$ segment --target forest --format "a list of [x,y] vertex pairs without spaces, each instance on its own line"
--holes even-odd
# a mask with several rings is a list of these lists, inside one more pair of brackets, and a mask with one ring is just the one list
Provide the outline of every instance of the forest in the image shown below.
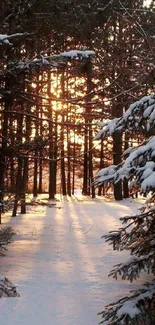
[[[10,242],[13,246],[18,235],[15,223],[19,216],[28,222],[30,211],[39,205],[44,208],[49,207],[57,208],[58,196],[62,200],[73,200],[79,191],[85,206],[86,202],[101,202],[104,208],[105,200],[114,204],[123,204],[122,212],[131,198],[135,205],[142,201],[139,211],[135,210],[119,215],[121,224],[112,224],[117,230],[111,230],[111,223],[106,234],[103,226],[101,230],[102,241],[113,246],[114,251],[129,251],[131,255],[127,262],[115,265],[110,274],[114,279],[119,275],[122,279],[132,281],[138,278],[141,272],[146,271],[151,273],[150,282],[132,293],[130,297],[126,296],[107,306],[100,313],[100,323],[118,325],[155,324],[154,306],[155,302],[155,286],[151,276],[155,275],[155,256],[154,252],[155,242],[154,202],[155,176],[155,140],[154,136],[155,114],[155,1],[103,0],[38,0],[3,0],[0,4],[0,179],[0,255],[7,255],[6,248]],[[9,279],[0,275],[0,296],[19,297],[18,286],[14,285]],[[90,321],[73,321],[73,325],[96,325]],[[70,233],[80,230],[71,221],[69,227]],[[90,226],[89,232],[82,228],[82,234],[89,235],[95,226]],[[46,325],[57,324],[48,319]],[[34,325],[43,325],[34,319]],[[65,325],[71,324],[66,320]],[[99,252],[102,254],[102,245]]]

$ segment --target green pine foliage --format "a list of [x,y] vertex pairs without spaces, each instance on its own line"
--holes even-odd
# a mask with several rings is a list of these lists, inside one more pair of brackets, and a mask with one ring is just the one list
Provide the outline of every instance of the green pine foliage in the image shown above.
[[[116,279],[120,275],[124,280],[135,281],[143,270],[149,273],[152,280],[155,274],[155,208],[154,204],[155,190],[155,135],[136,147],[128,148],[124,154],[124,160],[121,164],[108,167],[100,170],[95,179],[94,184],[100,186],[104,184],[113,184],[126,179],[129,183],[130,189],[143,192],[147,196],[146,205],[141,208],[138,214],[121,218],[122,224],[122,228],[112,231],[102,237],[112,246],[114,250],[129,250],[132,256],[126,261],[114,266],[109,275]],[[116,325],[120,324],[125,325],[138,325],[140,324],[151,325],[155,324],[155,314],[154,310],[155,298],[155,283],[153,279],[152,282],[146,284],[141,288],[131,293],[131,295],[123,298],[116,302],[107,306],[100,314],[102,318],[101,324],[105,324]],[[130,132],[138,128],[147,132],[153,131],[155,120],[155,94],[144,97],[130,106],[128,110],[119,118],[102,124],[103,128],[96,138],[103,138],[118,132]]]

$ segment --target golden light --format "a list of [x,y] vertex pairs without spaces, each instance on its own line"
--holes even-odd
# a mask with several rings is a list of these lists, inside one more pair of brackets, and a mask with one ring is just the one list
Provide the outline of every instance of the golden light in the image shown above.
[[144,6],[150,6],[150,5],[152,1],[153,0],[145,0],[144,2]]

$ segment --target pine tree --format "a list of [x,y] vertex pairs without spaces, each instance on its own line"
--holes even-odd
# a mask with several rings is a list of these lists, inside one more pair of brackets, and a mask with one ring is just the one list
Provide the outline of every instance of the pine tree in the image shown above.
[[[98,173],[95,179],[94,184],[101,186],[106,183],[113,184],[125,179],[129,181],[130,191],[139,191],[148,196],[146,203],[140,210],[138,214],[121,218],[122,223],[122,227],[103,236],[107,242],[113,245],[113,250],[127,250],[131,252],[131,257],[125,262],[117,265],[110,273],[116,280],[118,275],[121,275],[122,279],[126,279],[132,282],[138,277],[142,270],[146,271],[155,275],[155,208],[154,204],[155,200],[155,138],[154,134],[155,112],[155,93],[142,98],[138,101],[130,105],[128,110],[119,118],[116,118],[108,122],[102,124],[103,127],[96,137],[98,139],[117,133],[127,132],[129,135],[133,132],[137,132],[141,129],[145,134],[146,138],[140,145],[128,148],[123,154],[124,160],[118,165],[114,165],[101,169]],[[151,325],[155,324],[155,314],[154,310],[155,296],[155,284],[154,280],[138,290],[133,292],[131,296],[125,297],[114,303],[107,306],[101,313],[103,320],[101,324],[108,321],[108,324],[116,325],[121,324],[125,325],[127,324],[138,325],[140,324]],[[146,136],[152,134],[151,138]]]

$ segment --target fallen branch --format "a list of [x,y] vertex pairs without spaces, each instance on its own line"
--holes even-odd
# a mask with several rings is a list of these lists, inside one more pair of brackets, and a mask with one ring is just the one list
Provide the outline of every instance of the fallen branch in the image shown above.
[[6,228],[1,228],[0,231],[0,256],[4,256],[5,255],[4,251],[6,251],[6,245],[10,244],[11,242],[11,238],[12,240],[13,235],[15,235],[15,233],[11,227],[4,227]]
[[10,281],[5,277],[1,275],[0,276],[0,298],[5,297],[18,297],[20,296],[16,289],[16,288],[11,281]]

